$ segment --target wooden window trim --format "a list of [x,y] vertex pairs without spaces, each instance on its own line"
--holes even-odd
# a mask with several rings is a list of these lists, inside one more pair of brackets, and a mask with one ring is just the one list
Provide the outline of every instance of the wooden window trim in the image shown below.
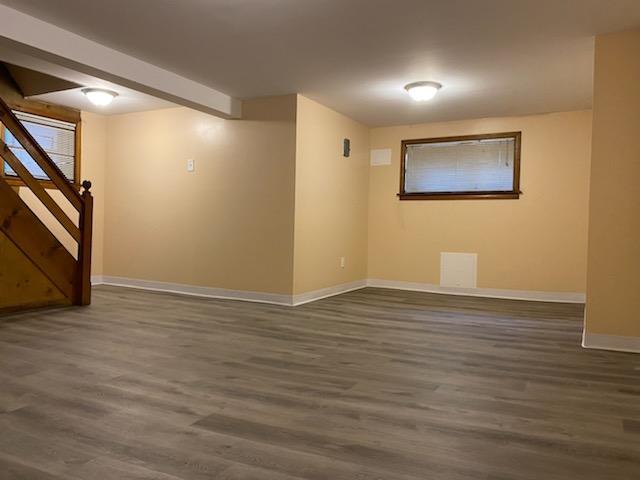
[[[18,105],[9,103],[12,110],[75,124],[74,161],[74,180],[72,184],[76,190],[80,191],[81,185],[81,144],[82,124],[79,112],[75,111],[64,112],[61,108],[53,112],[50,106],[46,104],[38,105],[26,105],[22,103]],[[19,187],[26,186],[24,182],[19,178],[4,175],[4,161],[0,158],[0,176],[11,186]],[[45,189],[57,189],[57,187],[51,180],[37,180]],[[4,125],[0,122],[0,138],[4,138]]]
[[[400,200],[459,200],[482,199],[518,199],[522,193],[520,189],[520,168],[521,146],[521,132],[507,132],[459,136],[442,137],[423,139],[418,139],[402,140],[401,145],[400,174],[400,184],[398,196]],[[497,138],[514,138],[515,142],[514,149],[514,179],[513,190],[509,191],[479,191],[445,192],[405,192],[405,171],[406,151],[408,145],[462,141],[492,139]]]

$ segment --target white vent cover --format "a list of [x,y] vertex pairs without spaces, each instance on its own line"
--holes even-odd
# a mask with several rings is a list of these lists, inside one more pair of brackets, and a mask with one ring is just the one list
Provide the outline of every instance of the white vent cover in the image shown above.
[[477,254],[473,253],[459,253],[441,252],[441,262],[440,285],[444,287],[476,288],[477,284]]
[[373,166],[391,165],[391,161],[392,157],[391,153],[391,149],[372,149],[370,157],[370,165]]

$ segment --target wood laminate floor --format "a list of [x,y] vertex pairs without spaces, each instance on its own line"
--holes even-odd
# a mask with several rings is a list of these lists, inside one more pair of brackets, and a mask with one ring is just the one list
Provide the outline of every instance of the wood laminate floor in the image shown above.
[[25,480],[85,479],[356,480],[636,480],[640,479],[640,355],[585,350],[580,347],[582,306],[459,297],[369,288],[294,308],[243,302],[200,299],[109,287],[95,288],[92,307],[13,315],[0,322],[0,479]]

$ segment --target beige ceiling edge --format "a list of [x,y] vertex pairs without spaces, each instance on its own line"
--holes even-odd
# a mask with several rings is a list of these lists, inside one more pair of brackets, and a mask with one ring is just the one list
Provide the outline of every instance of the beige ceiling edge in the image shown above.
[[39,67],[43,72],[52,75],[60,75],[60,67],[88,75],[151,95],[181,105],[224,118],[239,118],[241,114],[241,101],[221,92],[105,46],[0,4],[0,46],[5,50],[13,50],[23,58],[22,66],[29,68],[34,65],[25,65],[24,59],[29,57],[41,60]]

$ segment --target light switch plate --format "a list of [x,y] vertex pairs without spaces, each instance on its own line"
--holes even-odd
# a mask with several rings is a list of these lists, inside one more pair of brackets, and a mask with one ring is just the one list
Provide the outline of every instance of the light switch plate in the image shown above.
[[190,172],[194,172],[195,170],[195,161],[192,159],[188,159],[187,162],[187,171]]

